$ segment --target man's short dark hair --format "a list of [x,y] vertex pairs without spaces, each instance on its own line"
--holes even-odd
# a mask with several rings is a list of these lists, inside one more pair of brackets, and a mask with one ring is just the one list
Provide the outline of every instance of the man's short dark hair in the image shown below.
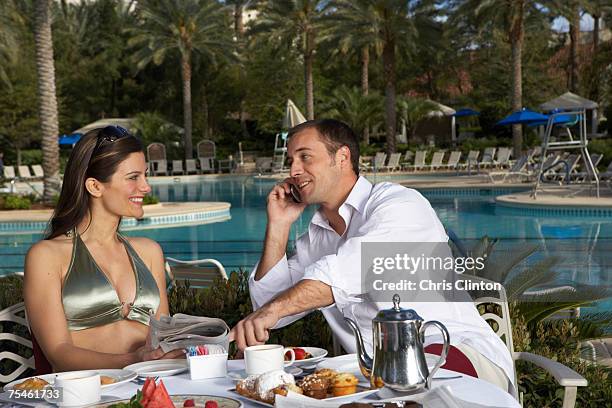
[[343,146],[347,146],[350,152],[352,168],[355,174],[359,176],[359,143],[358,138],[352,129],[346,124],[340,121],[332,119],[320,119],[307,121],[290,129],[288,133],[288,138],[307,129],[313,128],[319,133],[321,140],[327,148],[329,154],[333,157],[338,150]]

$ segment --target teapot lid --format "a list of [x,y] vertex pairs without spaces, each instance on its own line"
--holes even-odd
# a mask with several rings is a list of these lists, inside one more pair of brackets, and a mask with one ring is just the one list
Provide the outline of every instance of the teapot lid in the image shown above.
[[376,316],[375,321],[379,322],[398,321],[402,321],[415,320],[422,321],[423,319],[419,316],[415,310],[411,309],[404,309],[400,307],[400,297],[397,293],[393,297],[393,305],[394,305],[391,309],[381,310]]

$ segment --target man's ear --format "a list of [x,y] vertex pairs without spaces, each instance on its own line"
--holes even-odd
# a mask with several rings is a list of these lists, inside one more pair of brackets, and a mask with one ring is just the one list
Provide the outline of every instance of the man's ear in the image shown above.
[[342,167],[344,167],[347,165],[351,166],[350,165],[350,150],[347,146],[343,146],[339,148],[336,154],[336,160],[340,162]]
[[103,184],[98,181],[97,179],[91,177],[86,179],[85,183],[85,187],[87,190],[92,196],[97,198],[101,196],[104,189],[104,188]]

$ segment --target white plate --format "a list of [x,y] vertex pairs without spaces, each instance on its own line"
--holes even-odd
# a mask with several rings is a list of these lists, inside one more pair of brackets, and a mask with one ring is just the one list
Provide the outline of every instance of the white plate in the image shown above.
[[[308,353],[309,353],[313,356],[311,358],[299,360],[296,359],[292,366],[306,366],[313,365],[317,363],[327,356],[328,352],[326,349],[319,348],[315,347],[296,347],[302,349]],[[293,346],[289,348],[294,348]]]
[[[248,375],[245,370],[236,370],[234,371],[230,371],[227,373],[227,377],[235,381],[239,381],[248,377]],[[291,374],[295,376],[302,374],[303,370],[301,368],[293,366],[288,366],[290,367],[285,367],[284,370],[286,373]]]
[[[187,394],[183,394],[179,395],[171,395],[170,397],[176,407],[182,407],[184,402],[189,399],[194,400],[196,406],[203,407],[206,402],[211,400],[217,402],[219,408],[240,408],[244,406],[240,401],[232,398],[220,396]],[[96,405],[92,408],[103,408],[118,403],[128,403],[130,399],[119,400],[115,400],[110,403],[104,403]]]
[[[106,391],[119,385],[130,381],[137,377],[136,372],[128,369],[98,369],[96,370],[79,370],[82,371],[95,371],[102,375],[112,377],[116,379],[115,383],[103,385],[101,386],[101,390]],[[3,390],[6,391],[12,390],[15,385],[19,384],[28,379],[36,377],[44,380],[53,385],[55,377],[61,373],[51,373],[53,374],[48,374],[25,378],[16,380],[4,386]],[[76,373],[80,371],[73,371],[69,373]]]
[[136,363],[125,367],[123,369],[135,371],[139,377],[162,377],[175,375],[188,370],[188,363],[186,359],[164,359],[160,360],[155,360]]
[[[360,392],[343,396],[326,398],[327,399],[315,400],[313,401],[330,402],[345,402],[347,403],[360,400],[379,391],[376,389],[372,390],[368,389]],[[229,389],[228,392],[240,398],[263,406],[270,407],[274,407],[274,405],[263,402],[255,399],[249,398],[238,393],[233,389]]]

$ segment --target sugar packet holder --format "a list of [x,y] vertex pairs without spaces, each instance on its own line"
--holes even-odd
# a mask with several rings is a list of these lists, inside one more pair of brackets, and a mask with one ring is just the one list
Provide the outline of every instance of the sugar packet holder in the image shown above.
[[[190,374],[190,380],[196,380],[223,377],[227,376],[227,367],[228,353],[221,347],[217,345],[212,345],[218,347],[209,347],[211,346],[192,346],[187,349],[187,358]],[[201,354],[206,350],[207,354]]]

